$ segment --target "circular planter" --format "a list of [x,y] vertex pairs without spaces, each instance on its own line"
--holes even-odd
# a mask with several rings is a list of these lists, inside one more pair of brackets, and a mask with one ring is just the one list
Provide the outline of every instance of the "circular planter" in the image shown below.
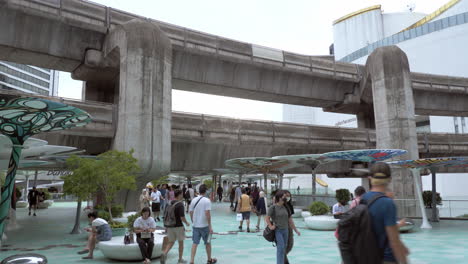
[[16,204],[16,208],[27,208],[28,206],[28,202],[24,201],[18,201]]
[[408,232],[410,232],[415,226],[414,221],[410,219],[406,219],[406,221],[405,219],[406,225],[399,228],[399,231],[403,233]]
[[302,216],[301,213],[302,215],[302,209],[294,209],[294,214],[291,216],[294,218],[298,218]]
[[112,228],[112,235],[113,237],[120,236],[124,236],[126,232],[126,228]]
[[54,203],[54,201],[52,200],[46,200],[38,204],[37,208],[40,209],[46,209]]
[[304,219],[311,216],[311,213],[307,211],[303,211],[302,210],[301,215]]
[[337,228],[337,224],[339,220],[340,219],[334,219],[334,216],[321,215],[319,216],[314,216],[306,217],[304,220],[307,228],[315,230],[334,230]]

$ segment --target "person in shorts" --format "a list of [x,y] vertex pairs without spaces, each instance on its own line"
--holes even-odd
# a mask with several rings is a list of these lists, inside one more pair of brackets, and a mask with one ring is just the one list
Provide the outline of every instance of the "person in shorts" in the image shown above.
[[159,215],[160,213],[161,207],[161,193],[159,190],[159,184],[151,194],[152,207],[152,211],[155,217],[155,220],[160,221]]
[[193,243],[191,251],[191,259],[190,264],[193,264],[196,252],[201,239],[204,241],[208,260],[206,264],[212,264],[217,262],[217,258],[212,258],[211,253],[212,249],[211,242],[211,235],[213,232],[211,221],[211,203],[209,199],[205,197],[207,189],[207,185],[203,184],[199,188],[199,196],[192,200],[189,210],[191,219],[193,224],[193,232],[192,237]]
[[112,231],[107,221],[103,219],[98,217],[97,213],[93,212],[88,214],[88,219],[91,224],[91,228],[85,228],[85,231],[89,232],[87,246],[84,250],[79,251],[78,254],[84,254],[88,253],[89,254],[82,259],[93,259],[93,253],[97,242],[104,241],[108,241],[112,239]]
[[187,262],[183,258],[184,243],[185,235],[185,229],[183,223],[188,227],[190,225],[185,217],[184,211],[185,211],[183,202],[184,200],[182,191],[178,189],[174,192],[175,200],[171,202],[171,206],[175,206],[174,210],[176,222],[175,227],[167,227],[166,230],[168,239],[168,243],[162,254],[160,258],[161,264],[166,264],[167,255],[175,243],[175,241],[178,241],[179,248],[178,251],[179,255],[178,264],[184,264]]
[[39,193],[36,188],[37,187],[33,187],[28,193],[29,211],[29,216],[31,216],[31,209],[33,209],[33,216],[37,216],[36,215],[37,204],[39,203]]
[[247,232],[250,232],[250,212],[252,209],[252,201],[247,193],[247,190],[248,189],[244,188],[241,190],[242,194],[238,201],[239,206],[237,212],[242,214],[242,219],[240,222],[239,230],[242,231],[242,229],[243,221],[246,220],[247,224]]

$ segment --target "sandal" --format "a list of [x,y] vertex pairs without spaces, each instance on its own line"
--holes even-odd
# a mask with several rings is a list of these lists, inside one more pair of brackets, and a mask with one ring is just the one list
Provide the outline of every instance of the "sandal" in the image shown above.
[[211,258],[211,260],[209,260],[208,259],[207,264],[212,264],[217,263],[217,259],[215,258]]

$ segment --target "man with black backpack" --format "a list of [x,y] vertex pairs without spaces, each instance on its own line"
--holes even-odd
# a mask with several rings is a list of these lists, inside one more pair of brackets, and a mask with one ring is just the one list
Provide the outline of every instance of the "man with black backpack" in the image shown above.
[[373,165],[370,172],[371,176],[370,180],[372,186],[371,190],[362,196],[360,204],[344,214],[338,224],[338,237],[340,250],[344,264],[394,264],[398,263],[403,264],[407,263],[408,250],[399,238],[399,230],[397,224],[397,217],[396,206],[393,200],[385,195],[387,188],[391,181],[391,174],[390,167],[385,163],[380,162]]
[[182,258],[183,254],[185,234],[184,222],[187,227],[190,226],[184,215],[183,195],[181,190],[177,190],[174,193],[175,199],[171,204],[167,206],[165,213],[164,221],[164,225],[166,229],[168,239],[168,243],[162,254],[160,258],[161,264],[166,263],[167,255],[177,240],[179,245],[179,257],[178,264],[184,264],[187,262]]

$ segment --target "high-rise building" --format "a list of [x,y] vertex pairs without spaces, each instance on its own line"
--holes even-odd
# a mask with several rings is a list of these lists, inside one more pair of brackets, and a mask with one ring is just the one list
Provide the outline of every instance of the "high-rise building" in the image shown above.
[[0,89],[15,90],[23,92],[51,96],[57,96],[58,92],[58,71],[38,67],[3,61],[0,61]]

